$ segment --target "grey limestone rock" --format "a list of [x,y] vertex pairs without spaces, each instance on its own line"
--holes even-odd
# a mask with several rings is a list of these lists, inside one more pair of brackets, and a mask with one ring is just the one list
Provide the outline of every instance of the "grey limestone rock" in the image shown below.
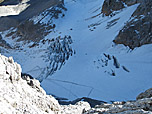
[[60,106],[55,98],[49,95],[46,95],[46,93],[40,86],[39,80],[31,79],[32,84],[30,85],[26,84],[28,80],[23,80],[21,77],[21,66],[15,62],[14,61],[12,57],[10,57],[8,58],[2,55],[0,55],[0,85],[1,83],[0,90],[0,113],[9,114],[7,113],[13,114],[14,113],[21,114],[25,113],[32,114],[42,114],[49,113],[54,114],[59,112],[60,110]]
[[0,85],[1,83],[0,90],[0,113],[5,114],[81,114],[85,111],[89,110],[91,108],[90,107],[89,103],[81,101],[77,103],[74,105],[59,105],[58,101],[53,97],[51,95],[47,95],[45,91],[41,88],[40,83],[39,81],[33,78],[27,74],[23,73],[21,78],[21,66],[15,62],[14,61],[12,57],[10,57],[8,58],[2,55],[0,55]]
[[94,108],[93,108],[83,114],[151,114],[152,112],[152,98],[145,98],[143,99],[138,99],[140,100],[129,102],[131,101],[123,102],[119,102],[115,103],[117,102],[110,104],[104,104],[97,106]]

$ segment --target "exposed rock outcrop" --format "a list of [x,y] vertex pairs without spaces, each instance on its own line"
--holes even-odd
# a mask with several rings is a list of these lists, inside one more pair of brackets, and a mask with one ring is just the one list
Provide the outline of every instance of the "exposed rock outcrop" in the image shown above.
[[141,3],[133,14],[131,18],[124,27],[119,33],[117,37],[115,38],[114,42],[118,44],[123,44],[127,46],[128,46],[133,49],[133,48],[141,46],[145,44],[149,44],[152,43],[152,7],[151,9],[152,5],[152,0],[145,0],[141,2]]
[[135,5],[133,4],[139,3],[143,0],[105,0],[102,7],[102,13],[107,16],[110,16],[108,15],[112,16],[116,13],[113,12],[118,11],[128,6]]
[[74,105],[65,105],[61,106],[61,112],[59,113],[64,114],[81,114],[89,110],[90,108],[90,107],[89,103],[81,101],[79,102]]
[[115,113],[120,114],[151,114],[152,112],[152,97],[150,98],[146,98],[140,99],[136,101],[119,102],[114,102],[111,104],[106,104],[98,105],[94,108],[93,108],[90,110],[84,113],[85,114],[117,114]]
[[14,61],[12,57],[7,58],[7,57],[0,55],[0,85],[1,83],[0,90],[0,113],[8,114],[9,113],[29,113],[33,114],[40,113],[42,114],[47,113],[55,113],[59,112],[60,108],[60,106],[58,103],[52,96],[46,95],[45,91],[40,87],[40,82],[34,79],[31,81],[32,85],[30,86],[26,83],[29,83],[27,81],[22,79],[21,76],[21,69],[20,65],[15,62]]
[[115,43],[118,44],[125,44],[123,45],[128,46],[132,49],[135,49],[133,48],[137,47],[141,46],[145,44],[149,44],[152,43],[152,8],[152,0],[105,0],[102,9],[102,13],[107,16],[113,16],[122,9],[129,6],[139,3],[139,5],[138,7],[132,15],[130,19],[123,28],[123,29],[119,31],[119,33],[114,40]]
[[[14,31],[14,29],[9,31],[9,33],[5,36],[12,36],[14,38],[18,38],[17,41],[23,41],[28,42],[32,41],[36,43],[39,43],[40,39],[41,40],[51,32],[54,31],[54,30],[56,26],[53,22],[53,19],[58,19],[56,18],[63,17],[61,16],[65,14],[62,12],[67,10],[62,3],[60,3],[56,5],[51,8],[47,9],[42,13],[38,15],[37,19],[37,21],[34,17],[30,19],[28,19],[20,23],[19,22],[15,29]],[[49,21],[45,23],[41,22],[45,17],[48,17],[50,21]],[[35,19],[36,21],[33,20]],[[0,20],[1,22],[1,18]]]
[[95,114],[93,113],[102,114],[117,114],[115,113],[120,114],[151,114],[152,112],[152,88],[149,89],[142,93],[137,96],[137,100],[135,101],[130,101],[124,102],[126,101],[118,102],[113,102],[112,104],[104,103],[101,105],[97,105],[93,108],[88,111],[87,111],[83,114]]
[[47,113],[52,114],[80,114],[84,111],[82,110],[86,110],[90,109],[90,107],[89,103],[80,101],[76,105],[72,105],[60,106],[58,102],[55,98],[50,95],[46,95],[46,93],[40,86],[40,84],[38,80],[34,79],[26,74],[22,74],[22,77],[21,74],[21,66],[15,62],[14,61],[12,57],[10,57],[8,58],[2,55],[0,55],[0,85],[1,83],[0,90],[0,113],[7,114],[17,113],[18,114],[43,114]]
[[117,11],[124,8],[125,7],[123,1],[121,0],[105,0],[102,7],[102,13],[107,16],[111,15],[112,16],[114,11]]
[[138,100],[139,99],[147,98],[151,98],[152,96],[152,88],[149,89],[142,93],[138,95],[136,99]]

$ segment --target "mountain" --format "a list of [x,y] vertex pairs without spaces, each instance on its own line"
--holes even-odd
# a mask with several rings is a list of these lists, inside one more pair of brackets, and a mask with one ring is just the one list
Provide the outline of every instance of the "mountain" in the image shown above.
[[[103,113],[107,114],[108,113],[112,114],[116,113],[137,114],[148,114],[152,113],[152,107],[151,109],[152,101],[152,88],[151,88],[137,96],[137,101],[117,102],[116,101],[111,104],[106,103],[104,102],[99,105],[97,105],[93,108],[90,107],[89,103],[82,101],[77,102],[73,105],[59,105],[58,101],[53,97],[50,95],[46,95],[46,93],[40,86],[40,85],[39,81],[26,74],[21,73],[22,70],[20,65],[14,61],[12,57],[8,58],[2,55],[0,55],[0,85],[1,83],[0,90],[0,113],[8,114],[12,113],[23,114],[27,113],[30,114],[86,114]],[[92,100],[93,103],[96,100]],[[84,99],[79,99],[82,100]]]
[[[18,15],[14,16],[14,13],[4,17],[0,17],[0,22],[5,22],[6,24],[1,23],[0,52],[6,56],[13,56],[14,60],[21,64],[24,73],[26,73],[37,79],[41,82],[41,86],[45,89],[47,93],[55,96],[64,98],[64,101],[68,102],[82,97],[90,98],[108,102],[112,101],[135,100],[136,96],[142,91],[144,91],[152,86],[151,82],[152,80],[151,76],[152,74],[151,70],[152,64],[151,25],[151,0],[105,0],[71,0],[59,1],[53,4],[53,1],[49,0],[50,4],[48,7],[45,2],[46,7],[42,10],[34,12],[31,7],[38,8],[37,6],[41,6],[41,2],[35,2],[31,0],[24,3],[28,6]],[[34,16],[28,15],[29,11]],[[27,17],[24,19],[20,17]],[[29,3],[33,3],[30,6]]]

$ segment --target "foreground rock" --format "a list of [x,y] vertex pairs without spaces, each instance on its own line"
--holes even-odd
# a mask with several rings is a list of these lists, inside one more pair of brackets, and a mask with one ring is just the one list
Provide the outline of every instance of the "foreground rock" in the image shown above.
[[12,57],[7,58],[7,57],[0,55],[0,101],[0,113],[7,114],[43,114],[47,113],[52,114],[72,114],[81,114],[83,111],[84,110],[90,109],[90,105],[86,102],[80,102],[75,105],[72,105],[60,106],[57,100],[53,97],[49,95],[46,95],[46,93],[40,86],[40,84],[38,80],[32,79],[24,75],[21,79],[21,69],[20,65],[15,62],[14,61]]
[[46,95],[45,91],[40,87],[40,83],[36,80],[32,80],[33,85],[31,86],[28,85],[26,80],[21,79],[21,69],[20,65],[13,61],[14,60],[10,57],[8,58],[4,56],[0,55],[0,97],[0,113],[8,114],[9,113],[29,113],[34,114],[39,113],[43,114],[44,113],[55,113],[59,112],[60,108],[59,104],[58,103],[52,96]]

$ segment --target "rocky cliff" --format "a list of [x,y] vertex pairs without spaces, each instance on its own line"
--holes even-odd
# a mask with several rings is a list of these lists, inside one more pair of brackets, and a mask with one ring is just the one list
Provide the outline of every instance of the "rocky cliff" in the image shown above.
[[151,10],[152,4],[152,0],[105,0],[102,9],[102,13],[107,16],[113,16],[119,11],[126,7],[128,7],[130,6],[138,3],[139,5],[138,7],[132,15],[130,19],[126,24],[119,32],[114,41],[117,44],[125,44],[123,45],[128,46],[132,49],[136,48],[134,47],[139,47],[143,45],[152,43],[152,8]]
[[93,113],[98,114],[117,114],[115,113],[120,114],[151,114],[152,112],[152,88],[149,89],[142,93],[138,95],[135,101],[130,101],[124,102],[126,101],[118,102],[112,102],[112,104],[104,103],[100,105],[96,105],[95,107],[84,113],[85,114],[95,114]]
[[[143,93],[145,97],[143,99],[139,99],[135,101],[130,101],[124,102],[126,101],[120,102],[114,102],[111,104],[105,103],[107,104],[98,105],[83,114],[117,114],[115,113],[120,114],[151,114],[152,112],[152,97],[148,98],[146,98],[145,94],[147,93]],[[137,99],[139,97],[138,95]],[[149,94],[151,94],[150,92]]]
[[105,0],[102,7],[102,13],[106,16],[111,16],[115,15],[115,12],[121,10],[126,7],[136,4],[141,2],[141,0]]
[[86,110],[90,109],[90,105],[86,102],[79,102],[75,105],[71,105],[61,106],[55,98],[50,95],[46,95],[45,91],[40,87],[40,85],[39,81],[34,79],[30,79],[30,77],[25,75],[25,74],[21,76],[21,66],[15,62],[14,61],[12,57],[10,57],[8,58],[2,55],[0,55],[0,102],[0,113],[5,114],[15,114],[13,113],[20,114],[47,114],[45,113],[54,114],[80,114],[84,111],[82,110]]

